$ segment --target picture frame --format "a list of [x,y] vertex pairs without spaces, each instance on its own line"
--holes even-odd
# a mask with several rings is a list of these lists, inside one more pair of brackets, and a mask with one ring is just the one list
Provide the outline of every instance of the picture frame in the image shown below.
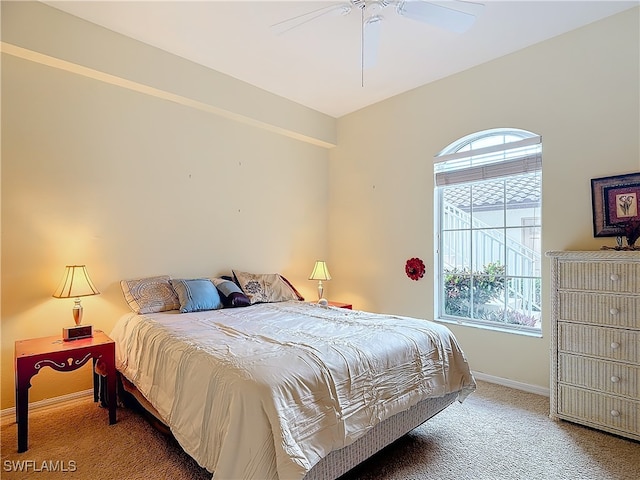
[[640,172],[627,174],[591,179],[593,219],[593,231],[594,237],[625,236],[624,223],[633,220],[640,221]]

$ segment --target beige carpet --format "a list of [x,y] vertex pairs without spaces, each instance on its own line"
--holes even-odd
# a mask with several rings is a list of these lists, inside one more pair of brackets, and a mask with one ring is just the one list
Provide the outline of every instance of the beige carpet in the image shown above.
[[[548,398],[479,381],[479,389],[462,404],[455,404],[346,475],[341,480],[383,480],[462,479],[485,480],[516,479],[637,480],[640,476],[640,443],[564,422],[554,422],[548,418]],[[1,479],[57,479],[108,480],[159,479],[191,480],[210,479],[210,475],[185,454],[173,440],[157,431],[133,411],[118,409],[118,424],[109,426],[106,411],[87,399],[70,406],[53,408],[34,412],[30,417],[29,450],[21,454],[16,453],[16,425],[11,420],[3,422],[1,436]],[[18,472],[13,470],[21,466],[29,471]]]

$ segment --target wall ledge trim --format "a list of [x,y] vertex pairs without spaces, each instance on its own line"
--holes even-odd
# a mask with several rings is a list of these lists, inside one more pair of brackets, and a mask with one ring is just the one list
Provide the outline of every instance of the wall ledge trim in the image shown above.
[[319,139],[261,121],[190,98],[127,79],[34,51],[6,42],[0,42],[0,52],[29,61],[75,74],[140,93],[162,99],[219,116],[237,122],[310,144],[329,149],[337,145]]

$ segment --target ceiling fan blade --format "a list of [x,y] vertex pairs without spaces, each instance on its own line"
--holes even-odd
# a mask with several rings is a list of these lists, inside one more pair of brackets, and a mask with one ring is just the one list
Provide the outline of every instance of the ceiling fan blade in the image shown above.
[[343,16],[349,14],[352,8],[351,4],[347,3],[341,3],[339,4],[334,4],[326,5],[322,7],[273,24],[271,27],[277,34],[282,34],[326,15],[341,15]]
[[[403,0],[397,5],[396,12],[400,15],[415,20],[453,31],[457,33],[462,33],[472,26],[476,18],[474,14],[458,10],[441,4],[445,2],[435,3],[418,0]],[[479,10],[484,5],[470,2],[459,2],[463,4],[466,3]],[[448,3],[455,4],[453,1]]]
[[368,69],[376,66],[377,62],[380,40],[382,17],[377,15],[366,20],[363,25],[363,42],[362,63],[363,69]]

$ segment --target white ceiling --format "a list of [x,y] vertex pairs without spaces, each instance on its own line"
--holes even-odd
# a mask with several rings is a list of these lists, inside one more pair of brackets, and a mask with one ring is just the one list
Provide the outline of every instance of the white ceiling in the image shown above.
[[[50,5],[125,35],[201,64],[334,117],[338,117],[392,96],[513,52],[640,4],[640,0],[628,1],[502,1],[488,0],[473,26],[465,33],[459,34],[398,16],[391,6],[384,10],[377,67],[361,71],[361,22],[359,9],[346,16],[327,15],[279,35],[271,25],[328,4],[340,4],[342,1],[243,1],[45,1]],[[457,2],[447,2],[454,7]]]

